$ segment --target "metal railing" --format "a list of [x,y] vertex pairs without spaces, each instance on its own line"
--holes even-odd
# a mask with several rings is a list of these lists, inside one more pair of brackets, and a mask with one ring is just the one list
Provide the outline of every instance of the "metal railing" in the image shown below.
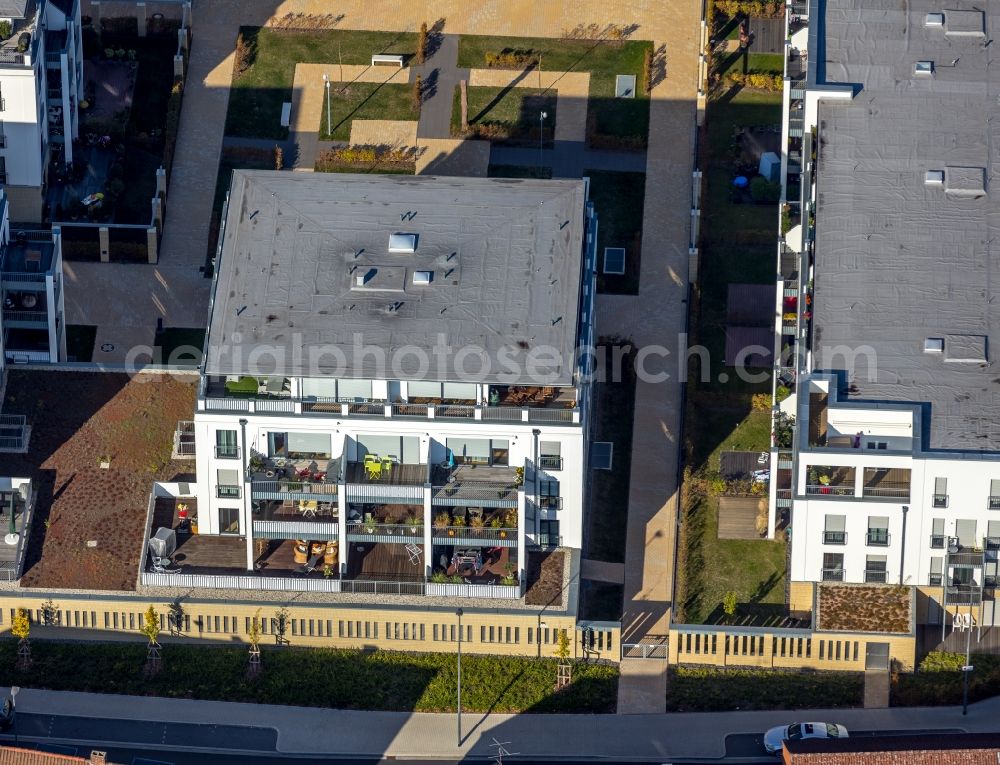
[[539,547],[546,548],[554,548],[562,546],[562,538],[560,535],[556,535],[545,533],[540,533],[534,537],[534,544]]
[[843,568],[824,568],[822,571],[822,581],[843,581],[845,577],[845,572]]
[[909,500],[910,495],[910,490],[909,486],[864,486],[862,494],[863,497],[888,498]]
[[989,496],[988,501],[988,509],[993,510],[1000,510],[1000,496]]
[[464,539],[485,539],[492,540],[517,538],[517,528],[477,527],[466,525],[464,526],[432,526],[432,537],[437,538],[458,537]]
[[563,506],[563,501],[562,497],[556,496],[541,496],[538,501],[539,507],[557,510],[561,510]]
[[848,485],[838,485],[810,484],[805,487],[805,493],[813,495],[848,496],[854,496],[855,491],[853,483]]
[[269,479],[263,480],[251,479],[251,489],[253,493],[261,492],[284,493],[300,495],[336,495],[338,491],[338,485],[334,483],[308,482],[290,479]]
[[929,586],[941,586],[943,582],[943,578],[942,574],[930,573],[928,582]]
[[540,455],[539,460],[539,466],[544,469],[555,470],[563,470],[563,457],[556,455]]
[[890,542],[890,535],[888,530],[880,529],[870,529],[866,535],[866,546],[888,546]]
[[865,569],[865,583],[887,583],[887,571],[883,569]]
[[948,494],[934,494],[932,498],[932,506],[935,508],[948,508]]
[[239,459],[241,454],[239,446],[233,445],[225,445],[215,444],[215,457],[218,459]]
[[824,531],[823,544],[830,545],[846,545],[847,541],[847,531]]
[[930,547],[933,549],[943,549],[946,547],[947,539],[946,535],[940,534],[930,534]]
[[8,309],[3,309],[3,317],[5,321],[35,322],[40,323],[47,323],[48,319],[48,315],[46,311],[35,311]]
[[646,659],[667,660],[669,647],[668,640],[665,636],[659,641],[655,642],[621,643],[621,655],[622,659]]
[[220,485],[222,484],[216,486],[216,494],[217,498],[240,498],[242,489],[237,485]]
[[356,522],[352,521],[347,524],[347,533],[351,535],[380,536],[396,536],[423,539],[423,528],[422,524],[381,523],[376,521],[366,521]]
[[474,419],[476,407],[472,405],[438,404],[435,407],[435,418]]
[[1000,537],[990,536],[984,538],[984,546],[986,550],[1000,550]]

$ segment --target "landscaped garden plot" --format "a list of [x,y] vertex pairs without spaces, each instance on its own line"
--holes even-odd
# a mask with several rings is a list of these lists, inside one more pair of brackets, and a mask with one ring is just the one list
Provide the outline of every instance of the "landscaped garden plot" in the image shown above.
[[[586,170],[585,175],[591,179],[590,198],[594,203],[598,218],[598,270],[597,285],[600,292],[623,294],[637,294],[640,280],[640,261],[646,173]],[[625,273],[621,275],[603,273],[605,247],[625,248]]]
[[[454,712],[456,707],[457,669],[454,653],[409,653],[318,648],[299,650],[263,648],[261,673],[251,681],[247,679],[248,653],[246,647],[218,647],[165,643],[162,653],[163,671],[153,674],[142,671],[147,662],[147,646],[141,641],[108,644],[32,641],[32,667],[26,671],[15,670],[17,641],[0,642],[0,683],[66,690],[332,708],[412,712]],[[572,684],[555,692],[558,660],[469,654],[462,652],[462,707],[465,712],[614,713],[616,705],[618,667],[609,664],[574,662]],[[54,606],[69,607],[54,596]]]
[[[169,481],[191,470],[191,464],[171,461],[173,435],[178,420],[192,419],[196,384],[165,375],[104,374],[10,370],[3,409],[5,413],[26,415],[32,431],[27,455],[4,454],[4,474],[32,477],[38,492],[37,510],[32,522],[22,584],[31,587],[112,590],[135,589],[149,494],[155,480]],[[101,457],[110,458],[110,469],[100,468]]]
[[836,672],[783,671],[779,670],[679,666],[671,667],[668,681],[667,712],[718,711],[780,709],[833,708],[861,706],[864,682],[862,673]]
[[[395,120],[418,121],[421,107],[413,98],[413,88],[406,84],[357,82],[348,83],[336,82],[330,86],[330,108],[328,112],[325,97],[320,126],[320,140],[349,141],[351,133],[352,120]],[[327,123],[327,113],[333,124],[332,133]]]
[[[417,39],[416,33],[377,32],[338,30],[293,31],[243,26],[240,33],[243,38],[242,48],[238,48],[226,123],[226,134],[232,136],[283,139],[288,136],[288,129],[279,125],[283,103],[291,101],[295,66],[299,63],[330,64],[329,78],[338,80],[337,65],[369,65],[373,53],[402,54],[406,60],[415,54]],[[381,114],[378,119],[401,118],[391,114]]]
[[879,586],[822,584],[818,589],[818,620],[817,629],[831,631],[909,633],[911,629],[911,591],[909,587],[887,585]]
[[[588,110],[588,143],[603,148],[644,148],[648,137],[649,95],[644,85],[645,58],[652,53],[652,43],[647,41],[625,40],[597,40],[530,38],[462,35],[459,45],[459,67],[474,69],[495,68],[520,69],[539,67],[544,71],[587,72],[591,73]],[[633,75],[637,78],[635,98],[615,98],[616,75]]]
[[[452,135],[474,137],[502,143],[517,144],[539,147],[540,136],[544,146],[550,146],[553,138],[557,115],[557,93],[551,90],[541,91],[532,88],[468,86],[468,132],[463,132],[461,122],[460,88],[456,87],[452,115]],[[544,119],[540,117],[542,113],[546,115]]]

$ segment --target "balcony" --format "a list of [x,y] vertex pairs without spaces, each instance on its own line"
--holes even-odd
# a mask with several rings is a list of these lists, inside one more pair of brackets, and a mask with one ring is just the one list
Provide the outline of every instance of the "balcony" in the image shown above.
[[824,568],[822,571],[822,581],[844,581],[845,572],[843,568]]
[[539,458],[539,467],[548,470],[563,470],[563,460],[561,456],[551,455],[541,455]]
[[441,465],[435,467],[432,473],[432,504],[442,506],[472,506],[498,508],[517,507],[518,488],[522,485],[523,478],[518,469],[504,466],[470,465],[457,465],[453,467]]
[[319,524],[336,525],[339,517],[338,508],[335,496],[321,495],[315,497],[303,496],[297,499],[273,500],[253,500],[252,515],[254,523],[263,522],[282,524],[297,522],[306,522],[314,525]]
[[884,569],[865,569],[865,583],[887,583],[887,571]]
[[955,586],[948,586],[946,589],[946,602],[951,605],[979,605],[983,599],[982,589],[978,583],[974,582]]
[[179,459],[192,458],[196,456],[196,441],[193,421],[179,421],[174,434],[174,438],[172,458]]
[[229,485],[219,484],[216,488],[216,498],[232,498],[237,499],[241,497],[242,490],[240,486],[236,485]]
[[984,546],[987,551],[1000,550],[1000,537],[984,537]]
[[910,497],[910,470],[898,468],[864,468],[864,483],[862,496],[869,499],[879,499],[908,501]]
[[348,541],[387,543],[397,542],[403,544],[414,542],[418,544],[423,544],[423,527],[422,520],[418,523],[384,523],[372,520],[357,522],[348,522],[347,527]]
[[807,470],[807,483],[805,489],[806,495],[854,496],[855,490],[855,468],[843,466],[817,465],[810,465]]
[[1000,496],[990,496],[988,499],[988,510],[1000,510]]
[[928,585],[933,587],[937,587],[942,586],[943,580],[942,574],[938,573],[929,574]]
[[432,535],[439,544],[474,544],[479,543],[500,546],[515,546],[517,538],[518,514],[516,508],[498,509],[485,509],[481,507],[453,507],[450,512],[444,509],[436,510],[433,521]]
[[888,546],[890,543],[890,535],[887,529],[869,529],[866,535],[866,546]]
[[946,535],[936,534],[932,534],[930,537],[930,547],[933,549],[943,549],[946,547],[947,539]]
[[824,531],[823,536],[823,544],[828,545],[847,545],[847,531]]
[[228,445],[216,444],[214,453],[217,459],[240,459],[241,451],[237,445]]
[[958,538],[949,537],[947,547],[947,558],[946,562],[949,567],[955,566],[963,568],[978,568],[983,566],[985,562],[985,553],[983,549],[970,545],[962,544]]

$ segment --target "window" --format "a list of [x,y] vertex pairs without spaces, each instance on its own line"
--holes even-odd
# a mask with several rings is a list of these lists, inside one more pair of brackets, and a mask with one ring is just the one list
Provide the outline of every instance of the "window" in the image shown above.
[[976,536],[977,524],[976,520],[958,519],[955,525],[955,534],[961,547],[975,547],[978,541]]
[[224,498],[237,498],[241,497],[240,471],[231,469],[219,469],[217,472],[217,497]]
[[867,449],[878,450],[887,450],[888,443],[883,441],[869,441],[865,444]]
[[541,468],[551,470],[562,470],[561,445],[559,441],[540,441],[539,446],[539,464]]
[[509,455],[509,441],[504,439],[473,439],[447,438],[446,447],[453,457],[456,464],[503,465],[508,465]]
[[870,546],[886,546],[889,544],[888,517],[876,517],[870,516],[868,519],[868,529],[866,539],[866,544]]
[[539,503],[541,507],[552,509],[561,509],[561,502],[559,480],[551,478],[543,478],[539,480]]
[[541,546],[550,546],[554,547],[561,545],[561,538],[559,534],[559,520],[541,520],[539,523],[540,530],[538,542]]
[[987,532],[985,542],[986,549],[995,550],[1000,548],[1000,521],[989,520],[987,527]]
[[1000,510],[1000,480],[996,479],[992,479],[990,483],[990,494],[988,502],[988,508],[991,510]]
[[931,557],[930,562],[929,585],[932,586],[942,586],[943,557],[939,556],[934,557]]
[[216,430],[216,442],[215,453],[217,458],[224,459],[235,459],[240,457],[237,441],[237,431],[233,430]]
[[887,583],[887,560],[885,555],[868,555],[866,559],[865,582],[876,583]]
[[847,535],[845,530],[846,524],[846,515],[826,515],[824,532],[823,543],[829,545],[842,545],[846,544]]
[[842,553],[824,553],[823,562],[822,579],[825,581],[843,581],[844,577],[843,562],[844,557]]
[[[7,178],[5,161],[5,157],[0,156],[0,184],[7,184]],[[3,104],[3,99],[0,97],[0,104]],[[2,110],[1,106],[0,110]]]
[[284,433],[272,432],[268,434],[269,457],[285,457],[291,459],[330,459],[331,453],[331,437],[329,433]]
[[219,508],[219,534],[239,534],[239,508]]
[[507,466],[509,459],[509,441],[494,439],[491,442],[491,464],[499,466]]
[[599,442],[592,443],[590,450],[590,465],[591,469],[612,470],[614,442]]
[[941,518],[934,518],[932,521],[932,533],[930,539],[930,545],[932,549],[943,549],[946,545],[946,539],[944,530],[945,526],[945,519]]
[[935,480],[935,486],[933,498],[933,508],[946,508],[948,505],[947,478],[945,477],[937,477]]

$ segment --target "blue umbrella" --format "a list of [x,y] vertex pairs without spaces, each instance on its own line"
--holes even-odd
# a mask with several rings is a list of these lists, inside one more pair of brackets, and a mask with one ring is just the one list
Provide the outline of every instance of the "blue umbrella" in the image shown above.
[[749,185],[749,180],[743,175],[735,177],[733,181],[733,185],[737,188],[745,188]]

